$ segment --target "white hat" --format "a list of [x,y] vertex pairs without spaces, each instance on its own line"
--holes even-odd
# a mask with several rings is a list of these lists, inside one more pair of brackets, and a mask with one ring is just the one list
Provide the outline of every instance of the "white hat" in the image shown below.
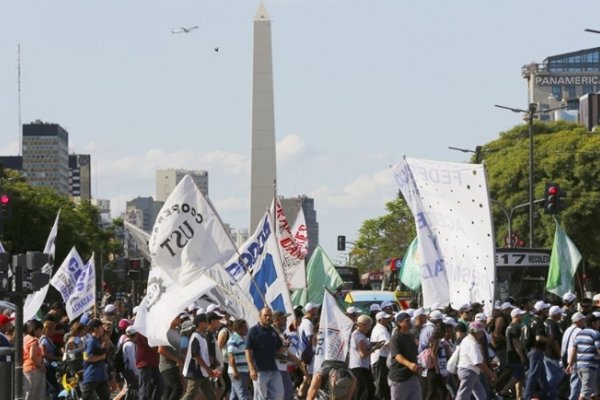
[[372,304],[371,305],[369,309],[373,312],[374,311],[381,311],[381,308],[379,304],[376,303],[374,303]]
[[581,321],[585,319],[585,315],[583,313],[579,312],[576,312],[572,315],[571,320],[572,322],[576,322]]
[[386,312],[381,311],[376,314],[376,318],[375,318],[377,321],[381,319],[389,318],[393,317],[391,315],[386,313]]
[[469,303],[466,303],[462,305],[458,308],[459,313],[460,312],[470,311],[471,309],[471,307]]
[[512,319],[520,315],[526,314],[526,311],[522,310],[518,308],[514,308],[511,312],[510,314]]
[[204,308],[200,307],[199,306],[196,310],[196,311],[195,315],[206,314],[207,312]]
[[411,308],[407,308],[409,309],[403,310],[403,311],[408,314],[412,318],[414,316],[415,310]]
[[595,295],[594,295],[592,299],[594,301],[600,301],[600,293]]
[[437,310],[441,310],[445,307],[442,304],[438,303],[433,303],[430,308],[431,311]]
[[535,303],[534,306],[535,311],[540,311],[551,307],[551,304],[545,302],[541,300]]
[[413,317],[417,317],[426,314],[424,309],[422,307],[417,309],[413,312]]
[[382,302],[380,306],[382,309],[388,307],[393,307],[393,303],[390,301],[386,301]]
[[131,325],[127,327],[125,331],[126,335],[135,335],[137,332],[132,325]]
[[550,307],[549,314],[551,316],[561,314],[561,308],[558,306],[554,305]]
[[451,317],[447,317],[443,318],[443,323],[446,325],[452,325],[450,326],[456,327],[458,325],[456,321]]
[[513,305],[512,304],[508,302],[505,302],[501,304],[500,309],[504,311],[505,310],[511,308],[513,308]]
[[194,301],[194,303],[191,303],[187,308],[187,310],[191,313],[193,313],[193,311],[198,309],[199,308],[198,303],[197,305]]
[[139,309],[139,306],[135,306],[132,311],[133,314],[136,315]]
[[210,304],[206,309],[207,314],[209,312],[213,312],[218,309],[219,309],[219,305],[214,304]]
[[435,309],[437,310],[433,310],[429,315],[429,319],[432,320],[442,320],[443,318],[443,313],[439,310]]
[[566,303],[571,303],[577,299],[576,295],[570,292],[568,292],[563,295],[563,302]]
[[485,322],[487,319],[487,315],[483,312],[482,312],[475,315],[474,320],[483,321]]
[[600,319],[600,313],[599,311],[595,311],[591,313],[595,316],[595,317]]
[[107,313],[116,313],[116,308],[113,304],[109,304],[105,306],[104,311],[105,315]]
[[354,313],[358,314],[359,312],[359,310],[355,307],[351,306],[347,308],[346,311],[347,314],[356,314]]
[[315,304],[315,303],[310,302],[306,304],[304,308],[305,313],[306,313],[314,309],[317,309],[319,306],[319,304]]

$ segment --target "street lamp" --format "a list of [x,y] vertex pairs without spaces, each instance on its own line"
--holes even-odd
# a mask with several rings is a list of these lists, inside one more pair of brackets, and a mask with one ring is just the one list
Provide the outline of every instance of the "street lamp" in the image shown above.
[[[498,206],[505,215],[507,219],[508,229],[508,248],[512,248],[512,220],[514,212],[518,209],[525,207],[530,206],[530,202],[519,204],[511,208],[510,211],[502,204],[494,199],[490,199],[492,203]],[[546,199],[536,199],[533,203],[539,203],[544,201]]]
[[473,153],[475,156],[475,161],[478,165],[480,162],[481,156],[482,146],[476,146],[475,150],[460,148],[449,146],[448,145],[448,149],[464,152],[462,153]]
[[566,108],[566,106],[551,108],[538,111],[537,108],[537,103],[530,103],[527,110],[499,105],[494,105],[495,107],[508,110],[517,113],[524,114],[524,118],[528,123],[529,149],[529,172],[528,176],[529,212],[529,247],[534,249],[534,196],[533,192],[534,188],[533,180],[534,166],[534,158],[533,153],[534,149],[533,134],[533,120],[536,116],[536,113],[546,113],[560,109]]

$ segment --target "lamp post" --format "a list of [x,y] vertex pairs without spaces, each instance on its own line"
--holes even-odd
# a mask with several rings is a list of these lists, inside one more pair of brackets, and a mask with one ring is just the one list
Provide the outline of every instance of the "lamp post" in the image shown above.
[[534,160],[533,123],[533,119],[536,118],[536,113],[546,113],[560,109],[566,108],[566,106],[551,108],[538,111],[537,108],[537,103],[530,103],[527,110],[499,105],[494,105],[495,107],[512,111],[512,112],[524,114],[524,118],[528,123],[529,149],[528,161],[529,166],[528,179],[529,215],[529,247],[534,248],[534,188],[533,176],[534,172]]
[[[519,204],[511,208],[510,211],[501,203],[491,198],[492,203],[498,206],[505,215],[507,219],[508,229],[507,227],[508,233],[508,248],[512,248],[512,220],[514,212],[518,209],[525,207],[530,206],[530,202]],[[542,199],[538,199],[534,200],[534,203],[539,203],[544,201],[543,197]]]

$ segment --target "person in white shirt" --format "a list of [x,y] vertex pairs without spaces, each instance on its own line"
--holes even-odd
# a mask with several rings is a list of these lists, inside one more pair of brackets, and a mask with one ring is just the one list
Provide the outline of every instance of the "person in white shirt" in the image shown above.
[[[575,312],[571,317],[572,325],[566,329],[563,335],[561,346],[561,358],[564,369],[568,364],[569,356],[569,352],[574,350],[576,335],[584,328],[585,316],[580,312]],[[570,391],[569,400],[578,399],[581,389],[581,381],[579,375],[576,373],[570,373]]]
[[298,390],[298,397],[305,397],[312,379],[313,369],[313,365],[312,361],[314,357],[313,345],[314,327],[313,320],[317,315],[320,305],[310,302],[305,305],[304,310],[305,314],[299,327],[298,326],[299,348],[302,368],[304,375],[303,381]]
[[375,383],[375,395],[381,400],[390,400],[390,389],[387,380],[389,370],[386,364],[390,350],[389,345],[391,337],[388,327],[393,316],[383,311],[376,313],[376,323],[371,332],[370,343],[383,343],[381,347],[372,352],[370,356],[370,361]]
[[460,383],[456,399],[459,400],[470,400],[472,395],[477,400],[482,400],[487,399],[487,393],[479,378],[481,372],[488,376],[491,382],[496,381],[496,374],[488,366],[485,362],[482,350],[482,343],[485,333],[485,327],[481,321],[474,321],[469,326],[469,333],[463,340],[460,345],[459,351],[458,372]]
[[372,374],[370,370],[370,355],[375,351],[381,347],[383,343],[371,344],[366,335],[371,329],[373,321],[368,315],[360,315],[357,320],[357,326],[356,330],[352,332],[349,347],[349,360],[348,365],[357,380],[356,388],[354,395],[354,400],[369,400],[374,398],[375,389]]

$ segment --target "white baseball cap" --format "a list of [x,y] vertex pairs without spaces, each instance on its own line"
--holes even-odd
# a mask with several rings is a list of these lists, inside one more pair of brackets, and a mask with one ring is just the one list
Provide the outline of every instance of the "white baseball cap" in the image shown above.
[[444,316],[442,312],[441,311],[436,309],[437,310],[433,310],[429,315],[429,319],[432,320],[442,320]]
[[534,306],[535,311],[540,311],[551,307],[552,305],[541,300],[535,303]]
[[571,303],[577,299],[576,295],[570,292],[568,292],[563,295],[563,302],[566,303]]
[[444,319],[443,317],[443,322],[445,325],[449,325],[455,327],[457,326],[457,321],[456,321],[451,317],[445,317]]
[[485,322],[487,319],[487,315],[484,313],[482,312],[475,315],[474,320],[483,321]]
[[508,302],[505,302],[501,304],[500,309],[504,311],[505,310],[511,308],[513,308],[513,305],[512,304]]
[[417,317],[426,314],[424,309],[422,307],[417,309],[413,312],[413,317]]
[[206,312],[214,312],[214,311],[219,309],[219,305],[214,304],[210,304],[206,309]]
[[107,313],[116,313],[116,307],[113,305],[111,304],[109,304],[105,306],[104,311],[105,315]]
[[355,307],[351,306],[347,308],[346,311],[347,314],[358,314],[359,312],[359,310]]
[[393,307],[393,303],[390,301],[386,301],[382,302],[380,306],[382,309],[388,307]]
[[554,306],[551,306],[549,311],[549,315],[557,315],[562,313],[560,312],[562,312],[560,307],[556,305],[552,305]]
[[369,308],[371,312],[372,311],[381,311],[381,308],[379,304],[375,303],[373,304],[371,304]]
[[314,303],[310,302],[305,305],[304,310],[306,313],[314,309],[317,309],[319,306],[319,304]]
[[381,311],[376,314],[376,318],[374,319],[378,320],[387,318],[391,318],[393,316],[383,311]]
[[520,315],[522,315],[526,314],[526,311],[522,310],[518,308],[514,308],[511,312],[510,314],[512,319]]
[[577,322],[583,320],[585,320],[585,315],[582,313],[580,312],[576,312],[572,315],[571,320],[573,322]]

